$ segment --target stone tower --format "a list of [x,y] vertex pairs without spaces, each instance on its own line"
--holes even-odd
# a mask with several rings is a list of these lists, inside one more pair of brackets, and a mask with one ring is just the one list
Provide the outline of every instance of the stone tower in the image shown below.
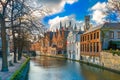
[[89,30],[90,26],[90,15],[86,16],[85,17],[85,22],[84,31],[85,31]]

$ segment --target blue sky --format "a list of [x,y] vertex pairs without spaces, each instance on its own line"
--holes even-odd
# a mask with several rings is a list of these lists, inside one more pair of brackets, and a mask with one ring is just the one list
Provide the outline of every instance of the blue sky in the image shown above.
[[67,16],[74,15],[76,20],[79,21],[83,21],[84,20],[84,16],[92,13],[91,12],[90,10],[89,12],[89,8],[93,7],[93,6],[99,2],[102,3],[108,1],[106,0],[78,0],[78,1],[73,3],[73,4],[66,3],[64,6],[62,11],[57,13],[46,16],[43,18],[43,23],[47,25],[48,25],[49,21],[49,20],[53,19],[58,16],[61,17]]

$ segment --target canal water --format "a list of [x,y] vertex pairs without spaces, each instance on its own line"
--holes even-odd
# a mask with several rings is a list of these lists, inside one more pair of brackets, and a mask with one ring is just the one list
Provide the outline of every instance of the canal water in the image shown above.
[[67,60],[60,59],[48,57],[42,56],[38,56],[34,58],[33,57],[31,61],[30,62],[30,68],[28,76],[29,79],[27,80],[120,80],[120,74],[118,74],[105,70],[104,70],[94,67],[84,64],[82,64],[78,62]]

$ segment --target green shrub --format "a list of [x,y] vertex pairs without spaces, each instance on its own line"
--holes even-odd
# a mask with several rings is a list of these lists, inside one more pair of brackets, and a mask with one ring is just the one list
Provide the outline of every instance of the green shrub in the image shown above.
[[29,62],[30,58],[27,56],[25,55],[23,56],[27,58],[25,62],[20,66],[19,70],[16,70],[15,72],[10,79],[11,80],[15,80],[19,78],[21,73],[22,70],[23,72],[23,69],[27,66],[25,65]]
[[117,54],[119,57],[120,55],[120,50],[116,49],[118,50],[113,50],[111,49],[108,51],[114,55]]

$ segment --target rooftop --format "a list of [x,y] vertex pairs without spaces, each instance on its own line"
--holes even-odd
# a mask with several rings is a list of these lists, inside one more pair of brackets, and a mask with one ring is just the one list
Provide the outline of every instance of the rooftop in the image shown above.
[[99,25],[95,27],[90,28],[89,30],[82,34],[86,34],[93,31],[100,29],[107,29],[105,28],[114,29],[120,29],[120,23],[106,23]]

